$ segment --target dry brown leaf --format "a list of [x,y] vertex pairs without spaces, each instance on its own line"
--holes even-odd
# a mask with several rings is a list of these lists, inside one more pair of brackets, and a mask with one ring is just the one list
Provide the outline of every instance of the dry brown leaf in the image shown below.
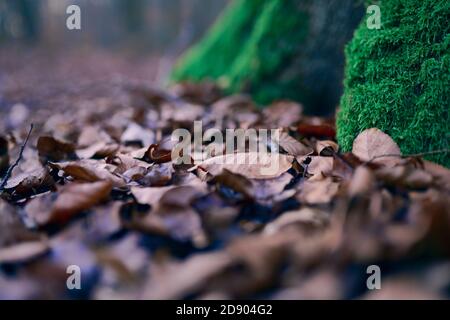
[[388,135],[376,128],[373,128],[362,131],[353,142],[352,153],[363,161],[371,161],[375,163],[393,167],[401,161],[401,157],[393,157],[393,155],[401,156],[401,152],[400,149],[394,140]]
[[109,195],[113,186],[110,181],[100,181],[98,182],[77,184],[79,183],[73,183],[63,187],[58,197],[54,203],[50,211],[50,215],[48,223],[56,223],[61,224],[66,222],[77,214],[90,208],[104,201]]
[[114,187],[120,187],[125,186],[125,181],[121,178],[113,174],[115,167],[107,164],[103,161],[91,160],[84,160],[78,161],[59,163],[50,163],[49,165],[54,168],[64,171],[65,175],[73,177],[76,180],[83,182],[93,182],[105,180],[112,182]]
[[[303,156],[296,158],[299,163],[306,167],[308,174],[314,175],[308,180],[322,180],[326,176],[330,176],[332,175],[334,159],[330,157],[314,156]],[[310,162],[307,165],[303,164],[308,158]],[[308,163],[308,161],[305,162]]]
[[74,158],[75,152],[75,146],[72,144],[60,141],[52,137],[48,136],[40,136],[37,143],[37,148],[40,156],[46,160],[55,161],[60,161],[66,159]]
[[253,198],[252,182],[242,175],[234,173],[226,169],[223,169],[222,173],[216,176],[214,176],[211,182],[228,187],[237,192],[240,193],[249,199]]
[[316,146],[315,146],[317,154],[321,156],[332,156],[338,152],[339,151],[339,147],[337,143],[333,141],[329,140],[324,140],[322,141],[317,141]]
[[26,172],[15,176],[9,179],[5,187],[6,190],[10,189],[14,189],[14,192],[21,195],[25,195],[40,191],[54,186],[55,182],[51,176],[46,168],[41,168],[35,170],[31,172]]
[[313,149],[303,144],[295,139],[285,132],[281,132],[280,134],[279,141],[278,140],[280,147],[281,147],[289,154],[295,156],[303,156],[308,155],[313,153]]
[[281,154],[261,153],[238,153],[234,154],[222,155],[208,159],[195,167],[208,172],[213,175],[218,175],[225,169],[237,174],[242,175],[249,179],[268,179],[277,177],[289,170],[292,166],[293,157]]

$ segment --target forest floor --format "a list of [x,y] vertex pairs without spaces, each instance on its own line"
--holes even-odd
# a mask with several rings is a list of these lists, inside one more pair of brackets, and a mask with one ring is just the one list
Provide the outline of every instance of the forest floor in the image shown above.
[[[117,57],[103,54],[70,54],[65,57],[31,53],[27,55],[4,54],[0,59],[0,196],[0,299],[60,298],[77,299],[167,299],[185,298],[206,299],[260,298],[267,299],[428,299],[450,298],[450,170],[415,156],[401,156],[398,147],[390,137],[376,129],[370,129],[357,136],[351,153],[341,153],[335,139],[334,120],[303,115],[301,104],[282,100],[262,110],[246,96],[223,97],[219,89],[208,83],[197,85],[180,84],[164,90],[155,87],[158,71],[153,60],[127,62]],[[263,164],[224,164],[220,155],[191,165],[177,165],[170,160],[174,143],[169,139],[174,129],[185,128],[192,132],[196,119],[202,121],[203,132],[214,127],[221,130],[237,128],[281,129],[279,144],[268,141],[266,148],[278,152],[269,159],[279,165],[269,176],[262,173]],[[69,290],[67,286],[67,267],[77,265],[81,271],[81,290]],[[16,160],[20,160],[8,178],[9,170]],[[378,286],[378,270],[382,289],[370,290]]]

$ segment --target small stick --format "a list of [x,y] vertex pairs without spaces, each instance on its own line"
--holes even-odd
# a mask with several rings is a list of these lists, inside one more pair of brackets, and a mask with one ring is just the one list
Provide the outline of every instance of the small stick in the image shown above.
[[378,159],[387,157],[391,157],[410,158],[423,157],[424,156],[437,154],[446,153],[450,153],[450,149],[440,149],[442,150],[438,150],[420,153],[414,154],[401,155],[397,154],[390,154],[380,155],[373,158],[366,162],[366,163],[370,163],[375,160]]
[[0,185],[0,192],[2,192],[6,186],[7,183],[14,169],[19,163],[23,155],[24,150],[29,139],[34,126],[35,125],[31,124],[30,129],[26,138],[24,142],[21,147],[18,158],[16,160],[13,165],[9,167],[5,175],[5,176]]

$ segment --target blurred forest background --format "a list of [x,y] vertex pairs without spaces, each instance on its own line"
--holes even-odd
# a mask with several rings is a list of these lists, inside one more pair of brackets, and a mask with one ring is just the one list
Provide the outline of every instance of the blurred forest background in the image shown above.
[[[158,85],[165,82],[175,60],[187,48],[201,38],[230,0],[72,0],[0,0],[0,109],[7,111],[18,103],[23,104],[32,109],[55,106],[61,108],[72,106],[78,100],[106,97],[113,97],[121,87],[135,83],[147,85]],[[69,16],[66,12],[68,6],[73,4],[81,6],[81,30],[67,30],[66,21]]]
[[[0,37],[2,46],[18,42],[36,44],[54,49],[77,46],[93,46],[111,49],[125,47],[130,50],[136,50],[140,53],[146,53],[151,52],[160,54],[176,52],[184,49],[200,37],[213,21],[229,0],[203,1],[199,0],[53,0],[0,0]],[[66,30],[66,8],[71,4],[79,5],[82,11],[82,30],[77,32]]]

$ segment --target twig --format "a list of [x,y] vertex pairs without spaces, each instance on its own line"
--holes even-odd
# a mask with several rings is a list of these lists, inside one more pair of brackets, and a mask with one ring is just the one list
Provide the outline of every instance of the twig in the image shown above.
[[367,164],[370,163],[375,160],[380,158],[391,157],[410,158],[425,157],[423,156],[439,154],[444,153],[450,153],[450,149],[440,149],[442,150],[437,150],[426,152],[414,154],[400,155],[402,154],[390,154],[380,155],[373,158],[368,161],[364,162]]
[[2,192],[6,186],[7,183],[14,169],[19,163],[22,158],[24,150],[32,132],[34,126],[35,125],[31,124],[30,129],[26,138],[24,142],[21,147],[18,158],[16,160],[13,165],[10,166],[7,171],[4,178],[1,183],[0,186],[0,192]]

